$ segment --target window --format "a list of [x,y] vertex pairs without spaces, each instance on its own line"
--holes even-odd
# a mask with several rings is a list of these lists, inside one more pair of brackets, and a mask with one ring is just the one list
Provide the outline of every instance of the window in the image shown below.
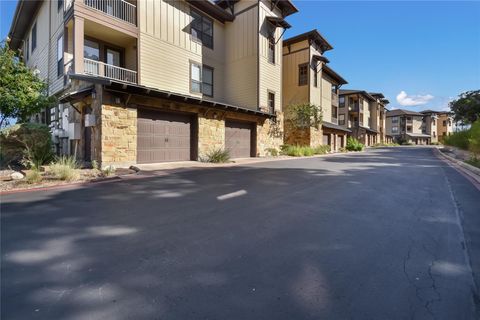
[[345,116],[344,114],[340,114],[338,120],[338,124],[341,125],[345,125]]
[[308,64],[301,64],[303,65],[299,65],[299,86],[307,85],[308,83]]
[[432,132],[434,139],[436,136],[436,132]]
[[119,51],[110,49],[108,48],[106,51],[106,62],[107,64],[115,66],[120,67],[120,60],[121,55]]
[[318,87],[318,72],[316,67],[314,70],[314,87]]
[[270,91],[268,91],[268,105],[269,111],[272,115],[275,111],[275,93]]
[[32,29],[31,34],[31,52],[34,53],[32,52],[36,49],[37,43],[37,24],[36,21]]
[[399,118],[397,117],[392,117],[392,118],[391,122],[394,123],[398,123],[399,122]]
[[407,121],[412,121],[412,117],[408,116],[406,118]]
[[63,35],[57,39],[57,75],[58,77],[63,75],[64,72],[63,67],[63,57],[64,53],[63,44]]
[[96,42],[89,40],[85,39],[84,42],[84,58],[90,59],[96,61],[100,61],[100,53],[99,44]]
[[191,92],[196,93],[201,93],[207,96],[213,97],[213,68],[195,63],[191,63]]
[[58,4],[57,10],[59,10],[64,7],[63,6],[64,1],[62,0],[57,0],[57,4]]
[[391,132],[394,133],[398,133],[398,128],[399,127],[396,126],[392,127],[392,128]]
[[337,107],[333,107],[332,105],[332,118],[336,119],[338,115],[338,109]]
[[412,126],[407,126],[406,131],[407,129],[407,132],[411,133],[412,131]]
[[193,39],[197,40],[207,47],[213,49],[213,21],[210,19],[200,14],[199,12],[192,10],[191,15],[193,19],[190,30]]
[[432,119],[432,125],[435,125],[436,123],[435,119]]
[[339,97],[339,106],[340,108],[344,108],[345,106],[345,97],[341,96],[343,97]]
[[30,42],[28,37],[26,40],[25,51],[25,52],[26,55],[25,55],[27,62],[29,58],[29,44]]
[[273,64],[275,64],[275,49],[276,45],[275,44],[275,40],[273,37],[269,37],[268,52],[268,61]]
[[443,125],[444,127],[447,126],[447,121],[445,120],[443,120]]

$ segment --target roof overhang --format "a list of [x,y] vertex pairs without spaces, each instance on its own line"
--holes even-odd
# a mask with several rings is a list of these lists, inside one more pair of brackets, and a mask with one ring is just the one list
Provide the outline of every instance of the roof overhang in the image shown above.
[[363,129],[364,129],[369,132],[377,134],[380,133],[376,130],[372,129],[368,127],[362,126],[358,126]]
[[8,36],[10,39],[9,45],[12,50],[18,50],[21,46],[32,20],[42,3],[42,1],[34,0],[19,0],[17,4],[13,19]]
[[194,7],[200,10],[209,15],[213,18],[223,23],[227,21],[233,21],[235,17],[234,16],[234,15],[228,12],[223,9],[218,5],[208,0],[185,0],[189,3]]
[[321,55],[316,55],[316,54],[312,56],[312,60],[315,61],[320,61],[325,63],[329,63],[330,62],[329,59]]
[[339,125],[332,123],[324,121],[322,123],[322,127],[328,128],[331,129],[343,131],[349,133],[353,132],[352,131]]
[[59,102],[64,103],[74,103],[82,100],[88,96],[91,95],[94,90],[94,86],[93,85],[76,91],[69,92],[63,95],[59,98]]
[[291,28],[291,25],[282,18],[274,17],[267,17],[266,20],[276,27],[281,27],[285,29],[287,29]]
[[337,82],[337,85],[341,85],[348,84],[348,82],[342,77],[327,65],[324,65],[323,68],[323,72],[324,70],[326,74],[335,81]]
[[326,51],[334,49],[333,48],[333,46],[322,36],[318,30],[314,29],[314,30],[295,36],[292,37],[288,39],[284,40],[283,45],[285,46],[302,41],[307,39],[310,41],[314,42],[320,49],[322,53]]
[[[205,100],[199,97],[191,96],[144,86],[117,81],[93,76],[71,74],[70,78],[89,82],[103,85],[103,88],[108,91],[127,94],[147,96],[157,98],[161,98],[182,103],[193,104],[204,107],[217,109],[225,111],[233,111],[260,116],[267,118],[272,118],[276,115],[265,112],[248,108],[210,100]],[[68,99],[63,101],[68,102]],[[61,98],[60,102],[63,102]]]
[[340,90],[339,96],[346,96],[355,94],[359,94],[362,95],[368,99],[372,101],[376,101],[377,100],[373,97],[367,92],[363,90],[351,90],[345,89],[347,90]]
[[[297,12],[298,12],[298,10],[291,0],[272,0],[271,3],[270,9],[272,10],[276,7],[278,7],[282,13],[283,17],[286,17]],[[236,3],[240,1],[241,0],[215,0],[215,4],[224,9],[225,9]]]

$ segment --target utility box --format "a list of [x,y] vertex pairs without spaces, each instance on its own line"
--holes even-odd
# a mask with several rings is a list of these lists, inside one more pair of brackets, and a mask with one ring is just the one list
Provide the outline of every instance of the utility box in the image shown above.
[[68,131],[70,140],[77,140],[81,139],[81,124],[79,123],[69,123],[69,129]]
[[86,114],[84,119],[85,127],[92,127],[96,125],[96,118],[94,114]]

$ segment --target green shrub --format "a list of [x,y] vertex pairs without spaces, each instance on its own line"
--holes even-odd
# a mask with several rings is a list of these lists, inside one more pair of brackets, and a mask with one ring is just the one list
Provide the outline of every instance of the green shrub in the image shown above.
[[429,144],[434,145],[441,145],[441,143],[439,142],[432,142]]
[[277,149],[273,148],[267,148],[266,151],[269,155],[275,157],[279,155],[279,151]]
[[480,156],[480,120],[477,120],[472,126],[469,131],[470,131],[470,135],[468,141],[468,147],[469,149],[473,154],[476,159]]
[[200,161],[202,162],[215,163],[225,163],[229,162],[230,158],[230,154],[228,150],[220,149],[222,148],[218,148],[210,151],[206,153],[204,157],[200,157]]
[[5,128],[0,131],[0,138],[2,167],[12,164],[22,164],[27,167],[38,168],[42,165],[49,163],[53,158],[52,140],[49,127],[45,125],[32,123],[21,123]]
[[478,168],[480,168],[480,159],[479,159],[474,156],[471,156],[473,157],[469,160],[464,161],[469,164]]
[[92,160],[91,165],[93,170],[99,170],[99,165],[97,160]]
[[446,146],[447,145],[453,146],[464,150],[468,150],[469,148],[470,130],[465,130],[463,131],[459,131],[447,136],[443,137],[443,142]]
[[42,181],[42,176],[39,170],[37,169],[32,169],[26,173],[26,182],[29,184],[34,184],[38,183]]
[[331,149],[330,145],[321,145],[314,148],[314,154],[319,155],[326,154],[331,151]]
[[364,145],[362,144],[356,139],[352,137],[348,137],[347,141],[346,148],[348,151],[361,151],[364,149]]
[[61,180],[68,181],[74,181],[79,178],[78,165],[74,157],[66,156],[62,156],[57,158],[55,162],[50,166],[50,170],[54,177]]

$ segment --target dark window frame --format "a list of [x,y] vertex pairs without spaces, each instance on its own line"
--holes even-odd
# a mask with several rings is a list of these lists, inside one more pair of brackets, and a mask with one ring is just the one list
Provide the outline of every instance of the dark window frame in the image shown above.
[[309,64],[307,63],[302,64],[298,65],[298,86],[303,86],[308,85],[309,75]]
[[[341,96],[339,98],[339,107],[341,108],[343,108],[347,105],[345,104],[346,100],[345,97]],[[343,99],[343,103],[342,101]]]
[[31,30],[31,53],[33,53],[37,46],[37,22],[35,22]]
[[338,108],[334,106],[332,106],[332,118],[339,120],[338,119]]
[[[62,33],[57,39],[57,78],[59,78],[63,76],[64,74],[64,51],[65,41],[64,36]],[[58,46],[61,39],[62,47],[62,55],[60,59],[59,60],[58,52],[59,54],[59,50]]]
[[313,70],[314,74],[313,83],[314,87],[318,88],[318,71],[317,67],[318,69],[317,65]]
[[268,21],[269,33],[268,39],[267,58],[268,62],[274,65],[276,64],[276,43],[275,38],[276,26],[269,22]]
[[[271,90],[267,90],[267,101],[268,109],[271,114],[274,114],[275,112],[275,104],[276,94],[275,92]],[[273,98],[274,99],[270,99],[272,94]],[[272,101],[272,105],[271,106],[270,101]]]
[[[191,38],[195,41],[200,42],[204,46],[213,50],[214,48],[214,23],[213,19],[209,18],[204,14],[197,10],[191,9],[192,21],[190,25],[190,32]],[[211,27],[211,35],[207,34],[204,29],[204,22],[210,23]],[[194,22],[196,18],[192,15],[197,15],[200,19],[200,23],[202,30],[197,29]],[[193,35],[192,30],[196,31],[197,35]],[[211,41],[208,42],[204,39],[208,39]]]
[[[202,64],[194,61],[190,61],[189,69],[190,87],[190,92],[193,93],[197,94],[201,94],[208,97],[214,97],[214,68],[208,65]],[[200,67],[200,81],[196,80],[195,81],[192,77],[192,66],[195,65],[199,67]],[[211,71],[212,77],[212,82],[210,83],[205,82],[203,77],[204,69],[208,69]],[[198,91],[194,91],[193,88],[192,83],[195,82],[199,84],[200,89],[199,93]],[[204,85],[211,86],[211,95],[204,92]]]
[[[338,117],[338,124],[341,125],[345,125],[345,114],[339,114]],[[343,119],[340,118],[343,117]]]

